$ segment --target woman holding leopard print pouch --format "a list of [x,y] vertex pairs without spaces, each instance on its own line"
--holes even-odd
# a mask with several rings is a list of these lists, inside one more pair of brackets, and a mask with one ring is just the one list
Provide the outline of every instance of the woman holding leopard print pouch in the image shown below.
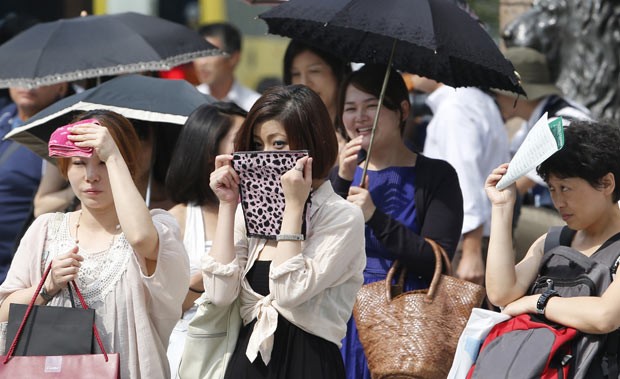
[[[217,228],[211,251],[202,262],[206,295],[213,304],[225,306],[239,298],[243,325],[225,378],[345,378],[344,366],[339,349],[357,292],[363,281],[362,272],[365,266],[364,221],[360,210],[337,195],[326,178],[337,156],[337,143],[327,110],[318,95],[306,87],[295,85],[270,89],[255,103],[237,136],[235,151],[269,151],[308,150],[309,156],[298,159],[295,167],[281,176],[281,184],[286,199],[280,233],[276,240],[248,238],[241,208],[237,206],[239,177],[231,165],[232,155],[221,155],[216,158],[216,169],[211,175],[210,185],[220,201]],[[304,220],[303,211],[309,194],[311,203]],[[305,238],[301,233],[304,221],[306,226]]]

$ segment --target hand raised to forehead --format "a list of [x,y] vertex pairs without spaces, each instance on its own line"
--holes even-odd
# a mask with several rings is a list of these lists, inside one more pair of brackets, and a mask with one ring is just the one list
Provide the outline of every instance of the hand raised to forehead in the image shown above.
[[120,152],[114,140],[106,127],[93,123],[86,123],[71,127],[69,130],[71,133],[68,137],[68,139],[74,142],[77,147],[92,147],[101,161],[105,162],[112,156],[121,156]]

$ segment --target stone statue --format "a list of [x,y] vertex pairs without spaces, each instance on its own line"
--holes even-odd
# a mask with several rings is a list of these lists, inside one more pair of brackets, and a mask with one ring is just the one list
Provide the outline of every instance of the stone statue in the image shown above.
[[507,46],[528,46],[546,54],[553,77],[565,96],[588,107],[595,118],[611,118],[620,121],[620,1],[614,0],[535,0],[531,9],[525,12],[505,27],[502,36]]

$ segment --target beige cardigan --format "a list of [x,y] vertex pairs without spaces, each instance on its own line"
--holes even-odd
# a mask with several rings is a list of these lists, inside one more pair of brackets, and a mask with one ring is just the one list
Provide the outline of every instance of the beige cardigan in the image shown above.
[[[189,284],[189,262],[181,240],[179,227],[175,219],[166,211],[152,209],[151,214],[159,236],[159,253],[156,271],[150,278],[142,274],[139,260],[122,234],[108,253],[116,255],[114,267],[118,267],[118,273],[109,275],[106,283],[101,283],[103,291],[100,296],[94,295],[85,301],[96,310],[96,322],[107,352],[120,353],[121,377],[127,379],[144,378],[153,379],[170,377],[166,352],[170,334],[181,313],[181,306]],[[45,214],[36,219],[23,238],[4,283],[0,287],[0,303],[14,291],[36,285],[40,281],[42,252],[49,249],[48,263],[56,254],[61,254],[74,244],[68,232],[66,215],[55,238],[49,237],[47,231],[48,222],[53,218],[54,214]],[[69,305],[68,292],[64,289],[48,305]]]
[[245,277],[251,268],[267,240],[246,237],[243,215],[239,207],[235,219],[235,243],[236,257],[230,264],[224,265],[217,262],[207,254],[203,259],[203,271],[206,291],[204,297],[217,305],[227,305],[240,296],[241,315],[245,325],[257,318],[246,352],[248,359],[253,362],[260,353],[265,365],[269,362],[273,345],[273,335],[277,326],[278,313],[303,330],[332,342],[340,347],[346,332],[346,324],[350,317],[357,293],[363,283],[363,271],[366,265],[364,219],[360,208],[343,199],[334,192],[328,180],[311,195],[311,204],[307,216],[307,238],[302,244],[302,253],[270,269],[269,280],[270,293],[266,298],[253,291]]

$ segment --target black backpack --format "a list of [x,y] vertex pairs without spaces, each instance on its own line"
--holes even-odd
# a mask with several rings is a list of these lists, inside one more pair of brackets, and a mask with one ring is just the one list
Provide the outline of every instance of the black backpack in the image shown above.
[[[580,379],[618,378],[618,346],[620,342],[620,335],[618,331],[603,335],[580,333],[574,329],[551,323],[537,315],[524,314],[498,324],[493,328],[483,343],[475,363],[469,371],[468,378],[562,378],[566,377]],[[599,296],[606,290],[613,280],[620,255],[620,233],[609,239],[593,254],[589,257],[570,247],[575,232],[566,226],[550,228],[545,241],[544,252],[537,279],[531,287],[528,294],[536,294],[544,292],[552,280],[555,289],[564,297],[587,296]]]
[[[564,297],[587,296],[601,296],[612,282],[618,267],[620,255],[620,233],[613,236],[589,257],[570,247],[573,238],[576,232],[565,226],[550,228],[545,241],[543,257],[537,279],[530,289],[529,294],[536,294],[544,292],[547,287],[547,279],[552,279],[556,290]],[[572,364],[573,369],[570,378],[619,378],[618,359],[618,347],[620,343],[620,332],[617,330],[606,335],[582,334],[576,338],[573,346],[574,360]]]

